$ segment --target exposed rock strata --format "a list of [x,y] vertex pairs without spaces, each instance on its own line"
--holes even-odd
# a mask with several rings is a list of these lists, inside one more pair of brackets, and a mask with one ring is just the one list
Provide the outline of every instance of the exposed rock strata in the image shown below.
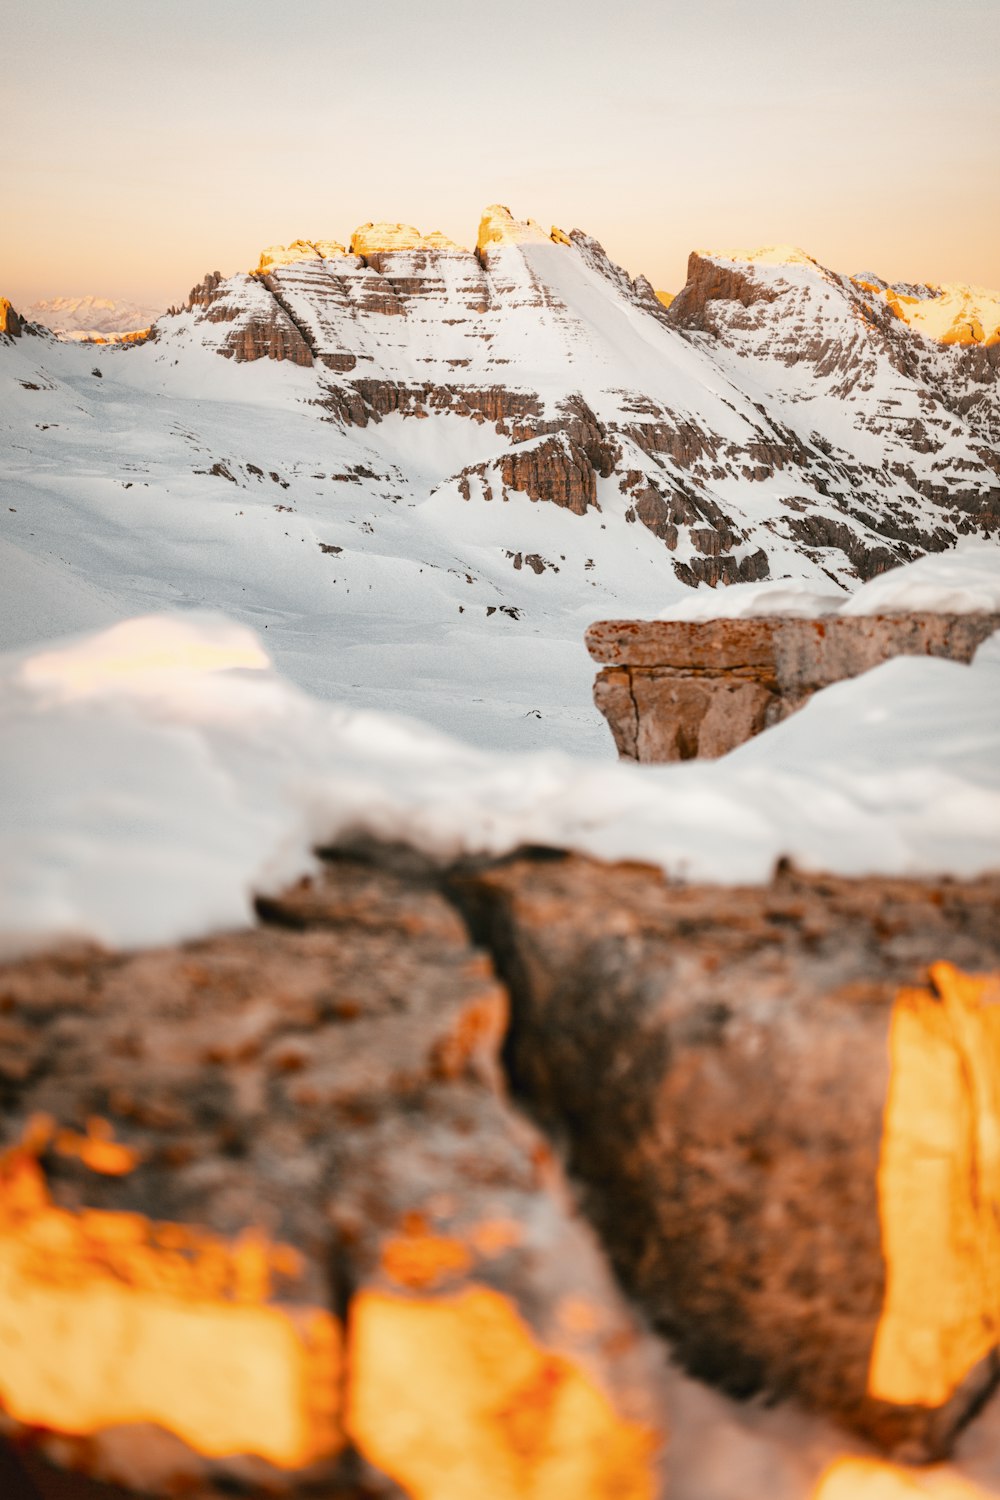
[[[607,479],[629,514],[666,544],[674,572],[688,585],[725,583],[769,576],[774,558],[798,553],[837,579],[863,578],[951,543],[959,533],[1000,529],[1000,343],[934,343],[898,314],[913,290],[889,289],[876,279],[839,277],[797,251],[691,256],[688,283],[667,307],[643,276],[632,278],[583,232],[546,231],[496,205],[485,212],[475,252],[403,224],[366,224],[353,233],[348,251],[332,240],[300,240],[265,251],[254,273],[199,287],[188,305],[208,342],[214,322],[230,324],[215,342],[218,352],[239,361],[266,358],[316,367],[316,406],[346,425],[360,427],[392,412],[415,417],[446,410],[479,419],[482,391],[496,392],[495,409],[531,406],[537,421],[507,427],[513,445],[559,433],[584,450],[595,479]],[[589,508],[590,475],[531,483],[529,489],[578,513]],[[505,473],[523,475],[524,455],[511,453],[491,471],[490,489],[509,489]],[[591,412],[601,458],[576,430],[575,407]],[[745,485],[773,490],[768,508]],[[459,482],[466,460],[459,459],[450,482]]]
[[720,756],[803,706],[815,692],[831,683],[856,676],[897,655],[933,655],[967,663],[983,641],[1000,628],[1000,614],[924,614],[873,616],[832,616],[816,619],[769,617],[699,621],[604,621],[589,627],[586,640],[593,659],[606,664],[595,681],[594,700],[609,723],[620,757],[655,762]]
[[455,910],[426,884],[338,861],[318,883],[266,904],[257,931],[128,957],[81,950],[0,969],[0,1400],[22,1441],[96,1477],[156,1493],[306,1492],[335,1496],[422,1494],[440,1500],[618,1496],[651,1500],[657,1492],[653,1374],[646,1337],[617,1294],[589,1230],[574,1216],[559,1169],[543,1139],[506,1104],[496,1065],[508,1004],[487,958],[473,950]]
[[506,491],[526,493],[532,501],[548,501],[582,516],[589,507],[597,507],[595,471],[586,453],[564,433],[530,439],[509,450],[499,460],[466,468],[459,479],[459,490],[465,500],[472,498],[474,482],[483,498],[492,499],[495,493],[503,497]]
[[992,1212],[994,1137],[1000,1113],[993,1072],[1000,1047],[1000,879],[955,883],[779,877],[770,889],[670,888],[657,872],[566,858],[521,858],[456,880],[454,890],[508,982],[514,1008],[506,1058],[515,1088],[566,1147],[571,1172],[586,1185],[585,1203],[624,1280],[693,1373],[740,1397],[793,1395],[889,1448],[927,1457],[941,1454],[996,1380],[1000,1242]]

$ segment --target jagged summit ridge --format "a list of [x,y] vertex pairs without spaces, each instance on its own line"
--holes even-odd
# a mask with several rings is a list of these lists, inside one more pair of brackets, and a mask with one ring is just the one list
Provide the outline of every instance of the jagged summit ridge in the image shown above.
[[[372,255],[421,251],[432,251],[469,255],[470,251],[438,230],[425,234],[412,225],[400,222],[369,221],[354,230],[346,247],[340,241],[297,239],[286,245],[272,245],[262,252],[255,270],[255,274],[266,274],[280,266],[295,264],[303,260],[337,258],[347,254],[364,259]],[[499,247],[549,243],[572,245],[570,236],[554,225],[548,234],[533,219],[517,220],[508,207],[493,205],[484,210],[478,229],[475,252],[480,258]]]
[[[45,617],[45,634],[60,634],[106,618],[106,556],[121,556],[113,597],[121,614],[207,602],[258,628],[295,676],[344,701],[418,714],[506,745],[551,743],[551,703],[567,706],[559,734],[591,734],[590,668],[573,678],[584,628],[595,619],[660,613],[690,587],[769,578],[848,586],[970,533],[1000,533],[1000,344],[939,343],[922,336],[890,307],[884,288],[816,266],[692,257],[688,282],[667,308],[644,277],[629,275],[585,232],[552,233],[498,208],[485,215],[500,237],[462,251],[413,226],[362,225],[365,237],[306,238],[268,250],[251,273],[208,275],[141,348],[74,347],[45,336],[0,339],[0,420],[9,454],[3,515],[9,619]],[[936,299],[897,285],[894,294],[932,308]]]
[[817,260],[801,248],[787,243],[759,247],[755,249],[699,249],[695,253],[701,257],[719,261],[737,261],[755,265],[775,267],[786,266],[800,266],[818,270],[822,270]]
[[163,309],[89,294],[78,296],[60,296],[36,301],[25,309],[25,316],[36,325],[44,326],[61,338],[84,341],[113,340],[147,330]]
[[[191,401],[205,387],[285,424],[292,408],[316,433],[295,438],[298,451],[318,451],[304,477],[306,507],[320,503],[313,479],[335,507],[320,539],[338,557],[368,557],[369,544],[339,526],[337,507],[354,504],[351,526],[377,537],[388,506],[407,507],[448,538],[450,562],[462,579],[490,573],[491,609],[525,610],[524,574],[568,607],[614,616],[661,608],[677,585],[720,584],[774,577],[847,583],[952,543],[958,535],[1000,531],[1000,343],[944,343],[923,337],[891,304],[885,282],[840,276],[799,251],[771,245],[743,259],[695,253],[685,286],[667,306],[644,277],[631,277],[585,232],[549,231],[496,205],[486,210],[474,250],[406,224],[372,221],[346,239],[301,239],[265,250],[253,272],[205,277],[182,308],[157,323],[155,342],[116,361],[114,372],[146,392],[166,380],[172,395]],[[247,439],[205,438],[194,473],[236,484],[287,483],[284,434],[264,463],[255,451],[256,417]],[[891,292],[907,314],[937,306],[937,297],[897,286]],[[412,558],[425,546],[420,529],[398,547]],[[365,592],[376,596],[380,570],[369,560]],[[613,575],[617,593],[602,605],[599,592]],[[304,540],[291,520],[279,536]],[[29,372],[23,390],[45,385]]]
[[[283,359],[317,371],[317,405],[350,430],[364,430],[387,419],[453,415],[494,428],[498,450],[471,463],[459,457],[440,489],[479,504],[517,491],[580,514],[612,503],[663,543],[677,576],[688,584],[762,578],[789,543],[830,576],[867,575],[967,529],[996,529],[999,513],[996,371],[991,347],[951,348],[915,335],[917,316],[938,301],[836,274],[795,246],[692,254],[686,286],[667,304],[643,277],[631,278],[583,231],[550,231],[495,204],[484,212],[474,252],[405,224],[365,224],[348,241],[302,240],[266,252],[252,276],[205,283],[189,303],[201,340],[236,360]],[[763,512],[757,495],[774,494]]]

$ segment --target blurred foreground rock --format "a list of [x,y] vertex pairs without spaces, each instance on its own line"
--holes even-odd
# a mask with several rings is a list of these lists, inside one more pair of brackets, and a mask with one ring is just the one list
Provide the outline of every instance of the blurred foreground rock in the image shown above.
[[487,958],[473,950],[456,911],[430,886],[348,861],[329,864],[321,883],[269,905],[259,929],[165,951],[113,957],[93,951],[39,958],[0,970],[0,1078],[4,1154],[0,1168],[0,1402],[15,1440],[67,1468],[136,1490],[201,1495],[287,1491],[337,1496],[416,1494],[442,1500],[655,1496],[658,1490],[652,1342],[623,1303],[590,1230],[575,1216],[558,1166],[543,1139],[506,1103],[496,1067],[508,1006]]
[[586,641],[592,658],[606,664],[594,683],[594,700],[610,726],[620,757],[647,763],[719,757],[802,707],[821,688],[862,673],[898,655],[931,655],[968,663],[979,645],[1000,627],[1000,614],[913,613],[877,616],[829,616],[810,620],[781,616],[690,621],[603,621],[590,626]]
[[795,1397],[894,1452],[924,1459],[942,1454],[996,1380],[1000,1279],[1000,876],[962,883],[872,879],[851,881],[782,874],[768,888],[668,887],[657,871],[570,858],[519,858],[455,880],[454,890],[509,986],[514,1007],[506,1058],[514,1089],[565,1148],[570,1171],[585,1187],[585,1205],[624,1282],[691,1372],[737,1396]]
[[[325,861],[321,877],[261,906],[257,929],[160,951],[114,956],[91,949],[47,955],[0,968],[0,1431],[26,1460],[42,1500],[110,1500],[113,1492],[324,1496],[324,1500],[658,1500],[663,1494],[665,1344],[646,1331],[647,1315],[691,1373],[735,1396],[793,1400],[912,1460],[942,1456],[996,1381],[1000,1283],[1000,876],[971,881],[839,880],[780,872],[769,888],[670,887],[657,871],[541,851],[433,876],[392,850]],[[565,1159],[591,1226],[577,1215],[559,1160]]]

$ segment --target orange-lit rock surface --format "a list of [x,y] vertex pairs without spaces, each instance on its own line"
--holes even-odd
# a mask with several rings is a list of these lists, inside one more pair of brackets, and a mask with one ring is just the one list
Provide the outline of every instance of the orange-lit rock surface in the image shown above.
[[940,286],[924,285],[907,289],[856,278],[857,284],[863,291],[883,298],[893,315],[927,338],[945,344],[990,346],[1000,342],[1000,295],[985,288],[954,284]]
[[510,984],[514,1021],[506,1055],[513,1084],[545,1127],[567,1143],[570,1171],[586,1184],[585,1203],[625,1283],[694,1374],[738,1396],[794,1397],[891,1449],[925,1457],[941,1454],[995,1379],[1000,1293],[994,1212],[1000,1113],[996,1084],[1000,877],[965,883],[780,876],[769,889],[672,888],[652,869],[602,866],[576,858],[524,858],[455,879],[455,893]]
[[0,297],[0,336],[5,336],[9,338],[17,338],[21,336],[23,325],[23,321],[7,298]]
[[327,865],[324,879],[265,904],[258,929],[170,950],[116,956],[77,950],[0,968],[0,1414],[46,1484],[41,1458],[131,1490],[212,1496],[242,1485],[254,1494],[300,1490],[331,1497],[399,1494],[436,1500],[657,1496],[659,1492],[656,1348],[621,1300],[591,1231],[576,1215],[551,1148],[506,1102],[497,1061],[508,1001],[487,957],[472,947],[458,912],[427,882],[344,860]]
[[649,763],[720,756],[802,707],[816,691],[837,681],[854,677],[897,655],[934,655],[968,663],[979,645],[1000,627],[1000,614],[912,613],[880,616],[829,616],[811,620],[781,616],[697,621],[601,621],[587,631],[589,654],[603,666],[593,686],[595,703],[606,718],[621,757]]
[[988,1500],[994,1491],[985,1489],[963,1476],[935,1467],[921,1472],[867,1458],[853,1456],[834,1461],[825,1469],[811,1495],[809,1500]]
[[365,257],[372,253],[421,250],[452,251],[468,254],[464,248],[438,231],[427,234],[423,234],[411,225],[385,222],[368,222],[355,230],[351,238],[350,249],[352,254]]
[[[436,875],[397,850],[327,860],[318,879],[261,904],[258,928],[173,949],[122,955],[67,950],[0,968],[0,1429],[27,1458],[44,1500],[112,1500],[103,1487],[210,1498],[229,1491],[426,1500],[663,1500],[665,1350],[621,1300],[610,1266],[691,1373],[731,1394],[798,1402],[870,1438],[898,1460],[941,1457],[995,1380],[1000,1256],[993,1213],[1000,1169],[1000,876],[971,881],[844,880],[782,872],[769,888],[670,887],[656,871],[540,852]],[[901,1496],[917,1471],[845,1456],[816,1479],[820,1500],[840,1500],[854,1479]],[[590,1226],[577,1213],[554,1144],[563,1149]],[[73,1469],[98,1488],[59,1489]]]

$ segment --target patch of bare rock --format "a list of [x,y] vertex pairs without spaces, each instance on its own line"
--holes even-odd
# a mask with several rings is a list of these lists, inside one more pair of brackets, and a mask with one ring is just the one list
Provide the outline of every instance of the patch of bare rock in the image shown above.
[[594,685],[594,702],[607,720],[621,758],[643,762],[661,762],[721,756],[805,705],[814,693],[838,681],[854,677],[898,655],[935,656],[968,663],[981,643],[1000,628],[1000,614],[990,613],[952,615],[930,612],[877,616],[830,616],[811,620],[779,616],[698,621],[601,621],[590,627],[586,639],[591,656],[603,665]]
[[325,859],[320,877],[261,904],[256,929],[153,952],[60,951],[0,968],[0,1401],[10,1463],[26,1465],[42,1500],[110,1500],[114,1492],[428,1497],[432,1500],[651,1500],[666,1494],[664,1372],[670,1350],[694,1374],[734,1395],[789,1399],[830,1417],[889,1452],[940,1457],[996,1381],[1000,1246],[994,1140],[1000,1124],[1000,876],[971,881],[837,880],[780,872],[770,886],[739,889],[671,886],[657,871],[541,851],[433,874],[395,850]]

